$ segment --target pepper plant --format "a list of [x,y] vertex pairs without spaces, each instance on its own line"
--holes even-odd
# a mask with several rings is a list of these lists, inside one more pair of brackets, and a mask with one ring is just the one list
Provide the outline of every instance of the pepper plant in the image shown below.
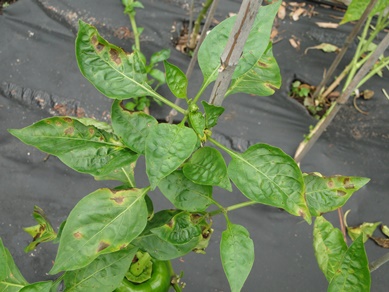
[[[344,291],[369,290],[370,276],[362,238],[357,238],[349,248],[338,230],[321,216],[344,205],[353,193],[368,182],[367,178],[340,176],[325,177],[318,173],[304,174],[293,159],[278,148],[265,144],[255,144],[240,154],[226,147],[212,137],[212,131],[224,111],[223,107],[199,100],[206,87],[216,80],[222,65],[219,59],[235,21],[235,17],[230,17],[211,31],[200,48],[198,61],[205,80],[195,97],[187,96],[188,79],[178,67],[166,61],[164,63],[167,84],[174,95],[186,101],[186,108],[176,105],[152,89],[145,79],[146,70],[138,51],[127,53],[104,39],[93,26],[80,21],[76,44],[76,57],[81,72],[98,90],[112,100],[111,125],[90,119],[69,117],[50,117],[22,129],[11,129],[10,133],[25,143],[57,157],[69,167],[79,172],[91,174],[96,180],[115,180],[119,187],[98,189],[80,200],[56,233],[40,208],[36,207],[33,214],[39,224],[25,229],[34,238],[27,250],[32,250],[38,243],[50,241],[60,242],[54,265],[48,274],[55,275],[61,273],[57,280],[28,284],[18,270],[9,253],[0,240],[0,286],[2,291],[54,291],[62,281],[66,291],[167,291],[171,286],[177,291],[182,290],[180,277],[174,274],[169,261],[191,252],[204,253],[213,235],[212,217],[223,214],[227,224],[220,241],[221,263],[232,291],[240,291],[251,270],[254,259],[254,244],[247,228],[229,219],[229,211],[256,204],[263,204],[283,209],[292,216],[301,216],[309,225],[316,216],[314,228],[314,245],[319,265],[329,282],[331,291]],[[281,84],[279,68],[272,52],[270,37],[273,20],[280,4],[280,1],[260,8],[238,62],[226,95],[242,92],[263,96],[271,95]],[[153,117],[142,112],[133,112],[126,109],[124,100],[149,95],[185,116],[179,124],[160,123]],[[226,206],[212,196],[213,189],[219,187],[231,193],[233,183],[247,199],[235,205]],[[140,156],[145,157],[148,186],[140,188],[136,186],[134,175],[135,166]],[[157,188],[173,204],[171,209],[153,212],[153,197]],[[228,167],[220,150],[230,157]]]

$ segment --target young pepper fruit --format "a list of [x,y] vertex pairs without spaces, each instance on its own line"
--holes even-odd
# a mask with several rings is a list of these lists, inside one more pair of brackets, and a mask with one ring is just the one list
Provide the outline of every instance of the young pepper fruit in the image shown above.
[[151,277],[143,283],[135,283],[131,282],[125,277],[122,281],[121,285],[114,292],[149,292],[153,291],[164,292],[168,292],[171,285],[171,281],[172,273],[171,265],[169,261],[159,261],[152,259],[152,270]]

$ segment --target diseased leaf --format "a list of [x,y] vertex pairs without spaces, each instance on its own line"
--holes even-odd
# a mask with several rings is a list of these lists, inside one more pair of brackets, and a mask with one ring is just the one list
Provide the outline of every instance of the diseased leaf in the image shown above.
[[79,269],[88,265],[100,255],[115,252],[125,247],[142,232],[147,223],[148,212],[144,197],[148,189],[113,190],[105,189],[100,189],[83,198],[74,208],[69,215],[61,235],[58,251],[54,265],[50,272],[51,274],[55,274],[61,271],[66,271]]
[[377,228],[381,223],[382,222],[371,223],[365,222],[358,226],[353,227],[349,227],[347,223],[347,217],[350,210],[348,210],[344,215],[344,221],[346,228],[347,226],[347,231],[350,238],[354,241],[360,236],[363,235],[363,242],[365,243],[372,235]]
[[46,281],[42,282],[37,282],[23,287],[19,292],[50,292],[52,288],[53,282],[51,281]]
[[179,245],[186,244],[190,242],[195,238],[197,238],[199,242],[201,238],[201,230],[199,226],[192,222],[192,217],[190,213],[186,211],[183,211],[173,216],[169,222],[159,227],[151,229],[151,233],[155,234],[163,240],[170,243],[174,245]]
[[272,49],[272,44],[270,41],[267,48],[263,54],[255,64],[252,68],[243,74],[232,80],[231,84],[226,93],[226,96],[230,95],[235,93],[242,92],[259,96],[267,96],[272,95],[275,91],[275,89],[279,89],[281,85],[281,79],[280,70],[276,60],[273,56]]
[[39,224],[34,226],[28,227],[23,229],[32,236],[33,240],[23,251],[28,252],[34,250],[37,245],[43,242],[47,242],[52,241],[56,239],[57,235],[52,227],[50,221],[46,217],[42,209],[37,206],[34,206],[33,217]]
[[24,278],[17,267],[9,251],[3,244],[3,243],[0,237],[0,291],[12,292],[16,292],[28,284],[28,283]]
[[171,221],[173,217],[181,212],[180,210],[162,210],[164,211],[157,212],[154,216],[148,223],[145,229],[140,236],[137,237],[131,244],[132,244],[147,252],[154,258],[158,260],[170,260],[184,255],[192,251],[198,244],[201,238],[195,237],[192,240],[185,244],[176,245],[170,242],[166,241],[162,239],[157,235],[151,232],[153,229],[158,228],[167,224]]
[[366,254],[362,236],[360,236],[354,241],[345,253],[342,259],[338,268],[329,284],[327,292],[347,292],[351,291],[360,292],[370,291],[371,279],[368,260]]
[[389,240],[388,238],[384,238],[376,237],[371,236],[370,238],[378,245],[383,248],[384,248],[388,249],[389,247]]
[[108,42],[100,36],[96,28],[80,20],[79,23],[79,29],[76,40],[76,56],[78,65],[82,74],[102,93],[108,97],[114,99],[120,99],[120,100],[150,95],[153,91],[147,83],[147,77],[144,65],[137,53],[128,54],[118,47]]
[[166,198],[178,209],[185,210],[191,212],[198,212],[205,211],[212,202],[212,186],[200,185],[195,183],[190,180],[183,174],[181,170],[177,170],[172,173],[163,179],[161,181],[158,185],[159,188]]
[[125,109],[120,101],[115,100],[112,106],[112,125],[116,135],[120,137],[125,145],[135,152],[140,154],[144,154],[145,150],[145,141],[149,133],[150,129],[158,124],[158,121],[153,117],[143,112],[131,112]]
[[325,177],[318,173],[314,173],[310,174],[304,174],[303,178],[306,186],[306,191],[305,195],[309,210],[312,216],[319,216],[322,214],[335,210],[344,205],[354,192],[358,190],[370,181],[370,179],[361,177],[337,176]]
[[[249,71],[260,59],[263,54],[267,49],[268,43],[262,40],[268,40],[270,37],[273,21],[281,1],[265,6],[261,6],[244,47],[243,52],[232,77],[233,80]],[[198,53],[198,59],[200,67],[204,77],[204,84],[209,85],[212,81],[216,80],[220,66],[220,57],[226,45],[232,28],[236,19],[236,15],[223,21],[212,30],[202,44]]]
[[187,97],[187,91],[188,81],[185,74],[176,66],[166,61],[164,61],[164,65],[166,74],[166,82],[171,91],[177,98],[186,99]]
[[243,226],[229,223],[226,230],[222,234],[220,245],[220,252],[222,264],[232,292],[237,292],[241,290],[252,268],[255,256],[254,255],[254,245],[248,231]]
[[58,157],[62,162],[78,172],[87,173],[96,176],[103,176],[111,173],[137,160],[138,155],[125,147],[114,134],[99,129],[93,126],[87,126],[80,122],[76,119],[68,117],[52,117],[40,121],[22,129],[14,130],[16,129],[9,130],[10,133],[26,144],[31,145],[42,151]]
[[184,164],[183,168],[183,172],[186,177],[191,180],[196,184],[207,185],[211,186],[216,185],[222,187],[226,187],[227,190],[231,191],[232,189],[231,185],[227,179],[228,184],[226,186],[223,184],[228,176],[227,175],[227,169],[226,164],[223,157],[219,151],[211,147],[202,147],[193,153],[192,157]]
[[101,130],[111,133],[113,132],[112,126],[111,125],[106,123],[92,118],[88,118],[84,117],[85,118],[77,118],[77,120],[86,126],[93,126]]
[[205,118],[206,128],[209,129],[215,126],[216,126],[219,116],[223,113],[225,109],[224,108],[220,106],[216,106],[212,104],[208,104],[206,101],[202,101],[202,103],[205,113]]
[[133,247],[131,248],[122,250],[112,253],[102,255],[97,258],[87,266],[78,270],[65,272],[64,283],[67,291],[72,292],[96,291],[103,292],[110,292],[119,286],[130,266],[136,252],[137,252],[138,248]]
[[310,224],[311,218],[304,196],[305,188],[302,174],[298,166],[293,159],[278,148],[265,144],[256,144],[248,148],[243,154],[230,153],[232,159],[228,167],[228,174],[230,178],[242,193],[251,200],[264,204],[284,209],[292,215],[301,216]]
[[331,223],[327,221],[324,217],[320,216],[316,218],[314,225],[313,238],[313,243],[315,254],[319,267],[325,276],[328,282],[330,282],[339,268],[342,260],[347,250],[347,246],[343,238],[343,236],[340,230],[333,227]]
[[146,141],[145,151],[146,167],[146,172],[148,176],[152,191],[156,187],[163,178],[167,176],[179,167],[192,153],[197,143],[197,136],[193,130],[182,125],[164,124],[159,124],[151,129]]

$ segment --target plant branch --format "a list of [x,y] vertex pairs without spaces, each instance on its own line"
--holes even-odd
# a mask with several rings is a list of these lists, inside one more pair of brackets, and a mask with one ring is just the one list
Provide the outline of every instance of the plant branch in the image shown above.
[[324,131],[341,108],[347,101],[352,92],[357,88],[361,80],[363,80],[364,76],[367,75],[378,59],[384,52],[389,45],[389,31],[384,38],[377,47],[374,52],[357,73],[352,81],[344,91],[337,101],[332,104],[330,108],[327,112],[317,124],[313,130],[311,131],[309,135],[298,147],[295,154],[295,161],[299,163],[302,159],[311,148]]
[[220,213],[224,213],[235,210],[241,208],[256,204],[258,204],[258,202],[252,201],[247,201],[245,202],[244,202],[232,205],[225,208],[221,208],[217,210],[210,212],[209,213],[210,216],[214,216],[220,214]]
[[[200,46],[205,38],[207,34],[207,32],[210,26],[219,2],[219,0],[213,0],[212,6],[209,10],[203,29],[196,47],[194,51],[190,62],[187,69],[186,74],[187,79],[189,79],[190,78],[197,60],[198,53]],[[177,111],[173,109],[169,112],[169,113],[165,120],[170,123],[174,122],[173,121],[173,117],[177,116]],[[181,99],[177,98],[176,97],[175,104],[179,106]]]
[[[203,7],[198,16],[195,22],[194,29],[193,27],[193,31],[189,36],[190,40],[189,43],[188,48],[192,50],[196,47],[196,43],[197,37],[199,33],[201,25],[202,20],[204,19],[207,12],[209,8],[214,0],[207,0],[203,5]],[[213,18],[209,19],[212,20],[212,19]]]
[[243,0],[234,25],[231,32],[226,46],[221,56],[221,65],[218,76],[212,91],[209,103],[217,106],[221,105],[230,83],[234,71],[242,54],[244,45],[248,37],[251,28],[254,22],[260,6],[262,4],[262,0]]
[[335,59],[328,70],[327,73],[320,83],[317,87],[312,97],[312,99],[316,99],[324,86],[325,86],[332,76],[334,72],[338,66],[352,42],[355,38],[360,30],[363,24],[367,18],[377,1],[378,0],[371,0],[369,4],[361,17],[349,35],[346,39],[344,44],[338,55],[337,55]]
[[369,264],[369,268],[370,272],[372,272],[376,270],[381,266],[389,261],[389,253],[386,253],[385,255],[374,261]]

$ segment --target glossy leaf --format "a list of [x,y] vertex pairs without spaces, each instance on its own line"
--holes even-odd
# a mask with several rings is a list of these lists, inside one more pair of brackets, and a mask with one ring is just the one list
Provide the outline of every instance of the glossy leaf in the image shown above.
[[0,237],[0,291],[15,292],[19,291],[22,288],[29,284],[24,278],[17,267],[9,251],[3,244],[3,243]]
[[201,233],[200,227],[192,222],[192,218],[189,212],[184,211],[177,214],[167,223],[159,227],[151,229],[151,232],[161,238],[161,239],[174,245],[180,245],[190,243],[194,238],[198,238],[198,241],[200,241]]
[[98,90],[109,98],[122,100],[125,99],[150,95],[153,91],[147,83],[147,77],[144,65],[137,53],[128,54],[118,47],[108,42],[100,36],[96,28],[80,20],[79,23],[79,29],[76,41],[76,58],[81,72]]
[[161,181],[158,185],[159,188],[166,198],[178,209],[185,210],[191,212],[198,212],[205,211],[212,202],[212,186],[201,185],[194,183],[190,180],[183,174],[181,170],[177,170],[172,173],[163,179]]
[[230,95],[235,93],[242,92],[259,96],[268,96],[274,94],[275,90],[280,88],[281,84],[281,79],[280,70],[276,60],[273,56],[272,49],[272,43],[270,42],[268,47],[261,57],[259,59],[252,68],[232,81],[231,84],[226,93],[226,96]]
[[229,223],[226,230],[222,234],[220,245],[220,253],[222,264],[232,292],[237,292],[241,290],[252,268],[255,256],[254,255],[254,245],[248,231],[243,226]]
[[220,116],[222,115],[225,109],[224,108],[220,106],[216,106],[212,104],[208,104],[206,101],[202,101],[202,103],[205,113],[205,118],[206,128],[210,129],[216,125],[219,117]]
[[227,175],[227,169],[226,164],[223,157],[219,151],[211,147],[202,147],[196,151],[188,161],[183,167],[183,172],[186,177],[191,180],[196,184],[207,185],[211,186],[216,185],[225,188],[230,191],[233,190],[230,183],[227,179],[227,185],[225,184],[225,180],[228,176]]
[[[359,20],[367,7],[369,3],[369,1],[365,0],[352,0],[350,4],[349,4],[345,14],[344,14],[343,18],[339,24],[343,24],[352,21]],[[389,0],[378,0],[369,16],[372,16],[380,12],[389,6]]]
[[23,251],[28,252],[34,250],[37,245],[43,242],[47,242],[52,241],[56,239],[57,235],[51,225],[50,221],[46,217],[43,210],[37,206],[34,206],[33,217],[38,223],[37,225],[25,228],[23,228],[26,232],[30,234],[33,239],[31,243]]
[[19,292],[50,292],[52,288],[53,282],[51,281],[46,281],[42,282],[38,282],[31,284],[28,285],[22,288]]
[[113,131],[113,129],[111,125],[101,121],[96,120],[92,118],[88,118],[84,117],[85,118],[77,118],[78,121],[87,126],[93,126],[97,128],[98,129],[103,130],[107,132],[112,133]]
[[176,66],[166,61],[164,61],[164,65],[166,74],[166,82],[172,93],[178,98],[184,99],[187,98],[187,91],[188,81],[185,74]]
[[340,230],[333,227],[331,223],[327,221],[324,217],[318,216],[315,221],[314,226],[313,238],[314,236],[313,242],[315,254],[319,267],[324,274],[328,282],[330,282],[339,268],[342,260],[347,250],[347,246],[343,238],[343,236]]
[[96,175],[94,176],[95,180],[99,181],[104,180],[114,180],[122,182],[127,184],[131,187],[135,187],[135,182],[134,171],[136,164],[135,160],[134,162],[124,165],[123,167],[117,168],[106,174],[97,176]]
[[370,179],[361,177],[335,176],[329,177],[325,177],[318,173],[313,173],[311,174],[304,174],[304,180],[306,187],[306,199],[310,212],[312,216],[319,216],[324,213],[332,211],[344,205],[354,192],[358,190],[366,184],[367,184]]
[[[270,5],[262,6],[259,10],[254,23],[244,47],[242,55],[234,72],[232,79],[233,80],[244,74],[252,68],[260,59],[263,54],[266,50],[268,45],[267,41],[263,41],[269,39],[275,14],[277,13],[281,1],[279,1]],[[217,78],[218,72],[221,65],[220,60],[221,55],[226,45],[232,28],[236,19],[236,15],[225,20],[215,27],[208,35],[199,49],[198,56],[199,65],[204,77],[204,84],[208,85]]]
[[302,216],[309,224],[311,221],[311,216],[305,201],[304,194],[305,189],[302,174],[298,166],[293,159],[278,148],[265,144],[255,144],[242,154],[230,153],[232,159],[228,167],[228,174],[230,178],[242,193],[251,200],[264,204],[284,209],[291,214],[298,216]]
[[125,109],[120,101],[117,100],[113,102],[112,109],[112,125],[116,135],[118,135],[122,140],[124,144],[132,150],[137,153],[144,154],[145,150],[145,141],[149,133],[150,128],[158,124],[158,121],[153,117],[143,112],[131,112]]
[[61,271],[68,270],[74,270],[82,268],[89,264],[100,255],[103,254],[114,252],[125,247],[142,232],[146,225],[148,214],[147,207],[144,199],[147,189],[135,189],[116,191],[105,189],[100,189],[82,198],[70,213],[62,233],[55,263],[50,273],[55,274]]
[[205,136],[204,135],[205,125],[205,119],[202,113],[198,111],[194,112],[189,113],[189,119],[190,125],[197,134],[201,137]]
[[366,254],[362,236],[360,236],[353,242],[345,253],[340,263],[338,268],[329,284],[327,292],[347,292],[351,291],[360,292],[370,291],[371,279],[368,260]]
[[87,266],[79,270],[71,271],[65,273],[64,282],[67,291],[71,292],[98,291],[105,292],[110,292],[119,286],[130,266],[135,254],[138,249],[136,248],[130,248],[107,254],[102,255],[97,258]]
[[111,133],[106,132],[93,126],[87,126],[80,122],[76,119],[68,117],[52,117],[40,121],[34,124],[19,130],[9,130],[10,133],[26,144],[31,145],[42,151],[58,157],[64,163],[75,170],[84,173],[88,173],[94,176],[102,176],[110,173],[136,161],[139,156],[122,145],[118,137]]
[[157,235],[151,232],[153,229],[157,229],[162,226],[169,223],[175,215],[179,214],[182,211],[176,210],[164,210],[155,214],[153,218],[149,221],[145,229],[140,236],[139,236],[131,243],[134,245],[147,252],[154,258],[158,260],[170,260],[184,255],[192,251],[196,247],[199,242],[199,238],[195,237],[192,240],[185,244],[176,245],[162,239]]
[[362,235],[363,237],[363,241],[364,243],[372,236],[374,232],[381,223],[381,222],[370,223],[366,222],[363,223],[358,226],[350,227],[348,226],[347,221],[347,217],[350,211],[349,209],[344,215],[344,222],[347,229],[347,232],[350,238],[354,241],[359,237]]
[[146,170],[152,190],[156,187],[163,178],[167,176],[179,167],[192,153],[197,143],[197,136],[193,130],[182,125],[164,124],[159,124],[151,129],[146,141],[145,152],[146,166]]

